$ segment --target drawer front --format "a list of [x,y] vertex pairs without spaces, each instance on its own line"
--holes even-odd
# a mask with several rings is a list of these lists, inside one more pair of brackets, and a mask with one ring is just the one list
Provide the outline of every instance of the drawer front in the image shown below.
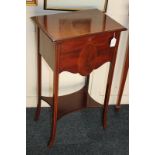
[[69,71],[73,73],[80,73],[80,74],[85,76],[89,74],[92,70],[97,68],[106,62],[111,61],[114,49],[114,47],[110,47],[110,42],[113,37],[114,33],[113,32],[109,32],[111,33],[100,34],[92,36],[79,38],[68,40],[64,42],[61,44],[60,57],[60,69],[59,67],[60,72],[65,71]]

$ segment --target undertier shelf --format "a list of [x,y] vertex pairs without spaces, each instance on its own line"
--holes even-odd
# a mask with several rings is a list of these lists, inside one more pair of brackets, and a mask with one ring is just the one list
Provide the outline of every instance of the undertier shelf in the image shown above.
[[[66,114],[76,111],[86,108],[101,107],[102,107],[104,106],[100,104],[91,98],[89,94],[85,89],[86,88],[82,88],[82,89],[74,93],[67,95],[63,96],[59,96],[58,99],[58,119],[59,119]],[[41,96],[41,99],[47,103],[52,107],[53,107],[53,97],[49,97]]]

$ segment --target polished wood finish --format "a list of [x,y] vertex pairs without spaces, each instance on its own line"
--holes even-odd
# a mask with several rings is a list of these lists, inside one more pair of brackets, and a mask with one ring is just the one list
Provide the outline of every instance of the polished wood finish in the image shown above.
[[124,27],[115,21],[107,15],[100,11],[95,9],[89,9],[91,10],[86,10],[73,12],[67,13],[60,13],[56,14],[48,15],[33,17],[32,18],[42,31],[53,41],[60,41],[68,39],[80,37],[93,35],[95,34],[99,34],[107,32],[122,31],[127,30]]
[[118,96],[115,108],[117,112],[118,111],[120,110],[120,105],[123,92],[127,76],[129,65],[129,40],[128,38],[126,52],[125,59],[122,72],[121,80],[119,89]]
[[103,64],[107,62],[112,60],[112,56],[113,54],[114,48],[109,48],[110,42],[113,37],[114,33],[113,32],[109,32],[111,33],[97,34],[98,35],[87,37],[89,36],[84,37],[79,39],[79,38],[74,39],[65,41],[61,44],[60,66],[60,72],[64,71],[68,71],[74,73],[79,73],[84,76],[85,76],[89,75],[92,71],[92,70],[97,68],[101,66]]
[[[41,105],[40,103],[40,99],[45,101],[51,105],[53,111],[52,124],[51,135],[48,146],[50,147],[53,145],[56,133],[56,127],[57,119],[61,118],[64,115],[71,112],[85,108],[92,107],[99,107],[103,106],[95,102],[90,96],[88,92],[89,76],[92,71],[107,62],[111,62],[110,66],[104,104],[103,118],[103,125],[105,129],[107,122],[107,117],[108,105],[114,70],[116,58],[120,35],[121,31],[127,30],[125,28],[103,13],[98,10],[94,9],[92,10],[80,11],[69,13],[58,14],[52,15],[38,16],[32,18],[35,22],[39,29],[38,36],[38,81],[41,81],[40,53],[54,73],[54,80],[53,97],[47,97],[41,96],[41,82],[38,82],[38,104],[36,112],[38,119]],[[86,77],[85,85],[83,89],[77,92],[70,95],[62,96],[58,97],[59,79],[59,74],[64,71],[68,71],[72,73],[78,73]],[[116,45],[113,47],[110,46],[110,42],[114,36],[116,39]]]

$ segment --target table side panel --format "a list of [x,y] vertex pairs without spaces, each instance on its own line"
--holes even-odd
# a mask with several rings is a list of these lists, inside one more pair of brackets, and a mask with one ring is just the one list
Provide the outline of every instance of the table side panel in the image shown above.
[[54,70],[55,59],[55,55],[56,49],[55,51],[55,46],[54,41],[53,43],[41,29],[40,32],[40,53],[47,63],[52,70]]

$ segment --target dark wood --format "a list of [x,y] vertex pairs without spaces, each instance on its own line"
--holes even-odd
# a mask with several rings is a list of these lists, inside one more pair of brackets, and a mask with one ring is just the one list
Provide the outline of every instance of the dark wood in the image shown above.
[[89,85],[90,75],[88,75],[87,77],[86,75],[85,84],[83,96],[84,100],[83,99],[83,103],[85,103],[85,106],[86,108],[88,103],[89,105],[90,100],[88,89],[89,91]]
[[120,33],[117,33],[115,34],[117,39],[116,45],[114,49],[112,60],[110,64],[109,72],[108,77],[107,85],[106,87],[106,91],[104,103],[103,118],[103,127],[106,128],[107,126],[107,116],[108,106],[110,95],[112,82],[114,71],[116,59],[118,46],[119,44]]
[[102,34],[106,32],[123,31],[127,29],[121,25],[107,15],[100,11],[96,9],[89,9],[91,10],[86,10],[73,12],[65,13],[61,13],[49,15],[40,16],[32,17],[32,18],[42,31],[53,41],[63,41],[69,39],[97,34]]
[[[103,126],[106,127],[107,121],[107,117],[108,105],[114,70],[116,58],[120,35],[121,31],[127,30],[125,28],[103,13],[98,10],[94,9],[92,10],[80,11],[69,13],[58,14],[33,17],[33,19],[40,30],[38,40],[38,53],[38,80],[42,81],[41,80],[40,73],[40,53],[54,73],[54,80],[53,97],[47,97],[41,96],[41,99],[47,102],[51,106],[53,111],[52,124],[51,135],[48,146],[49,148],[53,145],[56,133],[56,127],[57,119],[59,119],[65,114],[85,108],[92,107],[99,107],[103,106],[95,102],[90,96],[88,92],[89,82],[89,76],[92,71],[107,62],[111,62],[110,66],[107,85],[105,99],[104,104],[103,119]],[[82,75],[82,76],[86,76],[86,80],[84,88],[77,92],[72,94],[58,97],[59,74],[64,71],[68,71],[72,73],[78,73]],[[110,47],[110,43],[114,35],[117,41],[115,47]],[[38,95],[39,97],[41,94],[39,86]],[[40,101],[37,108],[40,109]],[[37,83],[40,85],[40,82]]]
[[38,84],[38,90],[37,94],[38,96],[37,101],[38,99],[37,107],[35,115],[35,120],[37,121],[39,119],[41,108],[41,67],[42,69],[41,64],[41,60],[40,47],[40,43],[39,45],[40,41],[40,30],[41,29],[37,28],[37,65],[38,73],[37,71],[38,75],[37,74],[38,78],[37,80]]
[[122,72],[120,85],[119,89],[118,96],[115,108],[117,112],[118,110],[119,112],[121,100],[125,84],[127,76],[129,65],[129,40],[128,38],[126,52],[124,62],[123,68]]
[[[93,100],[89,94],[85,89],[85,87],[80,90],[74,93],[68,95],[60,96],[59,95],[58,101],[59,99],[58,108],[57,119],[59,119],[66,114],[76,111],[86,108],[100,107],[104,106],[100,104]],[[42,96],[41,99],[48,103],[52,108],[53,106],[53,97],[48,97]],[[85,101],[85,98],[83,98],[84,94],[85,94],[85,95],[89,101],[90,102]]]
[[57,114],[58,112],[58,95],[59,79],[59,51],[60,53],[59,47],[57,44],[56,46],[55,49],[56,47],[55,51],[57,51],[55,57],[54,72],[54,76],[53,85],[54,83],[53,88],[54,86],[53,91],[53,102],[52,115],[53,113],[52,122],[52,126],[51,135],[48,146],[50,148],[53,144],[55,139],[56,131]]
[[70,40],[64,41],[61,45],[60,64],[60,72],[64,71],[68,71],[74,73],[79,73],[84,76],[85,76],[89,75],[92,71],[92,70],[97,68],[104,64],[105,63],[112,60],[112,56],[113,54],[114,48],[109,48],[110,42],[113,37],[114,33],[112,32],[108,33],[100,34],[88,37],[78,38]]

